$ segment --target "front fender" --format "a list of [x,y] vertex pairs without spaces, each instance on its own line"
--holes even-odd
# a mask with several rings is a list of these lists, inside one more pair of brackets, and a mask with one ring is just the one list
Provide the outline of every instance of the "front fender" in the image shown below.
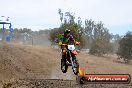
[[76,50],[74,50],[71,52],[75,55],[79,54],[78,53]]

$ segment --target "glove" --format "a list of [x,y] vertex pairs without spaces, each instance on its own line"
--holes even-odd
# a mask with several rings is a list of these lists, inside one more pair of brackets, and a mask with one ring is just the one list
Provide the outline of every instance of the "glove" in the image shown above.
[[61,40],[58,45],[60,45],[61,47],[62,43]]
[[79,44],[81,43],[76,41],[75,44],[77,45],[81,45]]

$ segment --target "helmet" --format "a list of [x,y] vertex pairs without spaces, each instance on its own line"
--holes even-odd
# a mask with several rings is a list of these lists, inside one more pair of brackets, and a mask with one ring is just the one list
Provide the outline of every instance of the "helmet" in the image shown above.
[[69,28],[68,30],[67,28],[64,33],[69,34],[70,32]]

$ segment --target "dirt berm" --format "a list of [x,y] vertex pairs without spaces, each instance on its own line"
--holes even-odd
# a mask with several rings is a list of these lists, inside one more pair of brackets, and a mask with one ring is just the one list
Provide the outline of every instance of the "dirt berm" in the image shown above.
[[[0,87],[3,88],[81,88],[79,87],[84,88],[132,88],[132,84],[94,84],[80,85],[76,83],[76,77],[73,73],[71,67],[66,74],[63,74],[60,69],[60,61],[61,55],[59,50],[52,49],[50,46],[36,46],[26,45],[14,44],[0,43]],[[131,64],[129,65],[117,62],[114,58],[115,57],[110,58],[102,57],[98,57],[90,55],[83,53],[78,53],[81,54],[77,56],[78,60],[80,64],[87,72],[87,73],[106,74],[116,74],[118,73],[123,74],[123,73],[132,75],[132,71]]]

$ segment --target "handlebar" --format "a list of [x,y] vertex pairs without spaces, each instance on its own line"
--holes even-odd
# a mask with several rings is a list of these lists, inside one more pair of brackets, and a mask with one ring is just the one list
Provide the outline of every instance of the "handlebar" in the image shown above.
[[[67,44],[62,44],[62,46],[65,46],[69,44]],[[74,44],[76,45],[80,45],[80,43],[78,44]]]
[[64,46],[69,45],[67,44],[61,44]]

